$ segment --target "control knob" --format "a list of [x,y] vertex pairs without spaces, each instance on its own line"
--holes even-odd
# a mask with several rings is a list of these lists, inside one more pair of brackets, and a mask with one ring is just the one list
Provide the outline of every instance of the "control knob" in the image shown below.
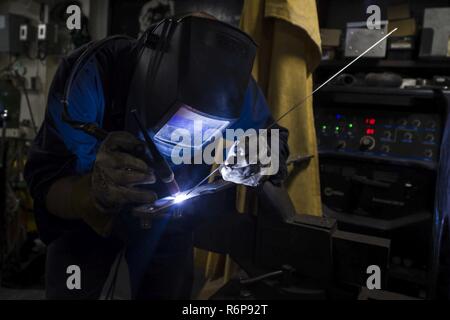
[[433,134],[427,134],[425,137],[425,141],[428,142],[432,143],[433,141],[434,143],[435,137]]
[[337,150],[344,149],[346,146],[346,142],[342,140],[338,141],[336,148],[339,149]]
[[363,136],[360,141],[360,150],[363,151],[367,151],[372,150],[375,146],[375,139],[371,136]]

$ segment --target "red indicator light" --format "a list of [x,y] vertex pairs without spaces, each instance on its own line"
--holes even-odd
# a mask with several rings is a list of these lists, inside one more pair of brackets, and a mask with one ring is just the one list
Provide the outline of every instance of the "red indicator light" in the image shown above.
[[368,125],[375,125],[376,123],[376,119],[374,118],[366,118],[365,120],[365,124]]
[[366,135],[374,135],[375,133],[375,129],[369,128],[367,129],[366,130]]

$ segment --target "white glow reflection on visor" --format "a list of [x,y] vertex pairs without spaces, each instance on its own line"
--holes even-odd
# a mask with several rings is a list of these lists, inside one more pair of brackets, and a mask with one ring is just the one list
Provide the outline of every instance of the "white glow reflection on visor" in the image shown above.
[[[178,110],[162,128],[156,133],[155,138],[166,143],[175,144],[181,147],[198,148],[208,141],[210,137],[220,134],[225,128],[229,126],[230,121],[210,118],[205,115],[198,112],[194,109],[186,105],[182,105]],[[173,133],[176,131],[183,131],[189,133],[190,139],[187,141],[182,142],[176,141],[172,141]]]

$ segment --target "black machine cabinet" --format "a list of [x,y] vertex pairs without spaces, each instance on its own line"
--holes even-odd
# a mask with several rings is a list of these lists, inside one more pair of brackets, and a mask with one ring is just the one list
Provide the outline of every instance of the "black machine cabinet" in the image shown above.
[[326,215],[336,218],[340,229],[385,237],[391,239],[391,265],[388,284],[392,290],[408,288],[404,293],[422,297],[430,297],[431,280],[429,274],[431,268],[430,255],[434,244],[432,240],[432,218],[434,214],[434,199],[439,153],[447,107],[440,98],[443,92],[428,90],[330,86],[315,98],[315,121],[320,159],[321,193]]

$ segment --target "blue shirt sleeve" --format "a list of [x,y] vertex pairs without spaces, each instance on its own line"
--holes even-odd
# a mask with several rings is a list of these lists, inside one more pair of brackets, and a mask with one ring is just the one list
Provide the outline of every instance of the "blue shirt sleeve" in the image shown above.
[[[70,118],[77,121],[92,123],[102,126],[104,111],[104,101],[102,83],[94,58],[79,72],[73,83],[69,97],[68,113]],[[63,107],[61,101],[61,96],[55,92],[50,92],[48,100],[48,114],[51,119],[57,134],[69,152],[76,156],[76,163],[75,167],[78,174],[82,174],[90,171],[94,163],[99,143],[97,139],[80,130],[73,128],[62,120],[62,115]]]

